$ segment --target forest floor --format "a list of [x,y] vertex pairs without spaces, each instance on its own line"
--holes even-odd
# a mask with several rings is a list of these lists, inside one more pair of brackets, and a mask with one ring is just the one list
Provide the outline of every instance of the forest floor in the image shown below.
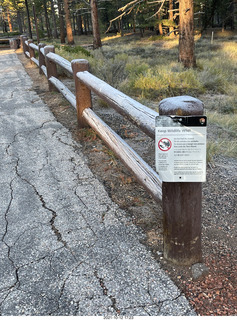
[[[44,76],[40,75],[36,65],[32,65],[19,50],[18,56],[33,81],[32,90],[35,90],[48,106],[58,121],[71,131],[73,139],[83,145],[83,153],[87,157],[89,167],[97,178],[102,182],[111,198],[131,217],[135,225],[142,229],[146,236],[144,243],[167,273],[186,296],[198,315],[237,315],[237,282],[236,278],[237,268],[236,263],[237,259],[236,246],[237,227],[236,214],[237,162],[235,158],[216,156],[213,163],[207,167],[207,182],[203,184],[202,240],[203,262],[209,269],[208,274],[197,280],[193,279],[191,267],[183,267],[170,264],[163,259],[162,212],[162,206],[155,202],[135,180],[121,163],[96,135],[91,129],[78,129],[76,116],[76,112],[58,92],[48,92],[48,83]],[[101,106],[93,95],[93,110],[126,141],[150,166],[154,167],[155,162],[154,149],[154,141],[148,137],[110,108]],[[218,135],[219,128],[212,124],[208,129],[208,135]],[[73,80],[61,79],[73,89]]]

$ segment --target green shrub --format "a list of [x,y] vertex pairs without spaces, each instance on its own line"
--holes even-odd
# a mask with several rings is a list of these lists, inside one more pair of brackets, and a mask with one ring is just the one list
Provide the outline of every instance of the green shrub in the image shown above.
[[80,46],[72,46],[64,45],[63,48],[64,51],[76,54],[82,53],[83,54],[86,56],[91,56],[91,53],[87,50],[84,48]]

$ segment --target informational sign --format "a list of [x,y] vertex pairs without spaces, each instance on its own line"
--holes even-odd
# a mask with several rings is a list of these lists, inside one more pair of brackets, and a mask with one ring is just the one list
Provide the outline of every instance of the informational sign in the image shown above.
[[207,120],[205,116],[158,116],[156,119],[156,138],[155,142],[156,146],[156,170],[163,181],[168,182],[206,182],[206,132]]

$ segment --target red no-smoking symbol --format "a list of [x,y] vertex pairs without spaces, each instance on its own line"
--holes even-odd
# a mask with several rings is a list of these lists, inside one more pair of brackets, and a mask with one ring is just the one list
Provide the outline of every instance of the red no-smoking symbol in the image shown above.
[[167,138],[163,138],[159,140],[158,145],[159,149],[162,151],[167,151],[171,149],[172,145],[171,141]]

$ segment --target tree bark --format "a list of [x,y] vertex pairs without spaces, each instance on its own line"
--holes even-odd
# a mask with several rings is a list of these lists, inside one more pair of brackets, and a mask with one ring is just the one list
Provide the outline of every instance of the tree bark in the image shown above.
[[[162,23],[159,23],[158,28],[160,36],[161,35],[163,35],[163,32]],[[161,20],[161,15],[159,11],[158,16],[158,20]]]
[[18,26],[20,34],[24,33],[23,32],[22,21],[21,17],[21,13],[18,9],[17,14],[17,18]]
[[61,44],[65,43],[65,39],[64,26],[63,9],[62,0],[59,0],[57,1],[59,14],[60,30],[60,40]]
[[[174,17],[173,10],[173,0],[169,0],[169,20],[173,22],[173,15]],[[169,28],[170,37],[174,37],[175,36],[174,33],[174,27],[172,26],[170,27]]]
[[32,39],[32,35],[31,24],[29,11],[28,2],[29,1],[25,0],[25,4],[27,13],[28,26],[28,30],[30,39]]
[[7,18],[9,27],[9,31],[12,32],[13,30],[12,25],[10,13],[8,8],[7,10]]
[[82,35],[83,33],[82,19],[81,14],[81,10],[79,10],[77,14],[77,21],[78,35]]
[[40,39],[39,34],[38,25],[35,9],[35,5],[33,5],[32,8],[34,18],[35,24],[36,33],[37,37],[37,43],[40,43]]
[[97,0],[91,0],[91,17],[93,33],[93,47],[94,49],[98,49],[98,48],[102,47],[101,39],[100,36],[100,32],[98,16]]
[[50,0],[51,6],[51,11],[53,26],[53,38],[57,39],[58,37],[57,27],[56,18],[54,4],[54,0]]
[[180,0],[179,3],[179,58],[179,62],[183,63],[183,65],[187,68],[195,67],[196,65],[196,60],[194,50],[194,19],[193,4],[193,0]]
[[69,0],[63,0],[64,2],[65,19],[66,23],[67,40],[69,45],[73,45],[74,44],[74,40],[73,36],[71,23],[70,16],[68,1]]
[[46,25],[47,33],[48,38],[51,38],[52,34],[51,35],[51,30],[48,16],[47,5],[47,0],[44,0],[43,3],[45,15],[45,21]]

